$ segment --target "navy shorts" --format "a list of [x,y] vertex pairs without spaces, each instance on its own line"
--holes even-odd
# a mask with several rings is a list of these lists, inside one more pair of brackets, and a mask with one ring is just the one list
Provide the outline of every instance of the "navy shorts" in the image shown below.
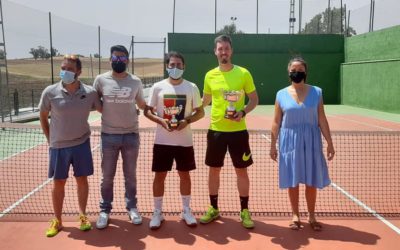
[[231,132],[222,132],[218,131],[208,130],[207,137],[207,146],[205,164],[212,167],[222,167],[224,164],[225,155],[228,150],[235,168],[245,168],[253,164],[249,143],[249,134],[247,130]]
[[196,169],[196,166],[194,154],[194,150],[192,146],[187,147],[167,145],[155,144],[153,148],[153,156],[152,171],[157,172],[162,172],[171,171],[174,159],[175,159],[176,163],[176,169],[179,171],[188,171]]
[[91,150],[90,145],[90,138],[83,143],[79,145],[65,148],[50,148],[49,151],[50,158],[48,176],[49,178],[54,177],[54,179],[67,179],[71,163],[72,164],[75,178],[76,177],[93,175],[93,162]]

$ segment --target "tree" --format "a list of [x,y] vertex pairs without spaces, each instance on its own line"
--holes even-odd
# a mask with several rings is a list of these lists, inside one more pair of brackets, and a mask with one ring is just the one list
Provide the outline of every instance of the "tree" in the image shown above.
[[97,53],[96,53],[92,56],[95,58],[101,58],[101,56]]
[[244,34],[244,32],[240,30],[237,30],[237,28],[234,22],[230,23],[232,24],[226,25],[222,28],[222,29],[217,32],[217,34],[222,34],[232,36],[230,35],[237,34]]
[[4,50],[2,49],[0,49],[0,59],[3,59],[1,60],[5,59],[6,56]]
[[53,47],[52,50],[52,56],[60,56],[60,54],[57,49]]
[[31,54],[32,54],[33,57],[36,61],[39,56],[39,52],[38,50],[39,49],[31,48],[29,52]]
[[[39,46],[35,49],[36,48],[31,48],[29,52],[33,57],[36,61],[37,58],[46,59],[47,59],[51,57],[51,55],[48,49],[43,46]],[[58,52],[58,50],[54,48],[52,48],[52,54],[53,56],[60,55]]]
[[[304,28],[301,32],[303,34],[328,34],[326,33],[335,34],[341,34],[342,32],[341,12],[341,8],[332,8],[329,14],[328,7],[325,11],[316,15],[306,24]],[[352,27],[348,27],[348,31],[346,30],[343,31],[345,35],[348,32],[349,36],[356,35],[356,31]],[[344,24],[345,9],[343,9],[342,15],[343,19]],[[330,17],[330,22],[328,18],[328,17]]]

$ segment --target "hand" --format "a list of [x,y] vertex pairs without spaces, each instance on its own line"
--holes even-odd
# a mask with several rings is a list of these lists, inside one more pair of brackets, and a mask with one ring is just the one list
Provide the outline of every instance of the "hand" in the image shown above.
[[270,152],[270,156],[273,161],[277,162],[278,153],[276,148],[275,146],[271,146]]
[[327,153],[328,161],[332,160],[334,158],[335,152],[333,145],[334,144],[328,144],[327,149]]
[[179,131],[185,128],[188,124],[187,120],[183,119],[181,120],[180,120],[176,129],[177,130]]
[[168,120],[161,118],[159,120],[159,124],[165,129],[170,132],[172,132],[172,130],[169,125]]
[[230,119],[237,122],[241,122],[239,121],[241,120],[243,116],[243,112],[241,111],[239,111],[235,113],[232,119],[231,117]]

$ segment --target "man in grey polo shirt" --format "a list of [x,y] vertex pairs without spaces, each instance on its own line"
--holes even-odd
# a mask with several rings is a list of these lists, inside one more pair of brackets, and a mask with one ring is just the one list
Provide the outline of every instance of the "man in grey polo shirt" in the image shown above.
[[103,102],[102,125],[102,161],[101,165],[102,169],[101,194],[102,198],[100,202],[100,214],[96,224],[97,229],[102,229],[108,226],[110,212],[112,208],[114,179],[120,151],[123,161],[123,171],[125,179],[125,195],[126,207],[129,216],[133,224],[142,224],[142,218],[137,209],[136,188],[136,166],[139,150],[138,117],[136,105],[141,109],[144,109],[146,105],[143,95],[142,83],[139,78],[125,71],[129,62],[129,54],[126,48],[121,45],[116,45],[111,47],[111,55],[110,62],[113,70],[97,76],[94,82],[94,87],[98,92]]
[[[97,92],[90,86],[84,84],[79,81],[78,77],[81,73],[81,62],[79,58],[73,55],[71,56],[66,55],[61,65],[61,69],[60,73],[61,81],[48,87],[43,91],[39,105],[40,113],[40,122],[44,133],[50,146],[49,153],[50,155],[48,177],[54,178],[53,183],[52,197],[54,213],[56,218],[52,219],[50,227],[46,232],[46,236],[51,237],[56,235],[62,229],[62,222],[61,218],[64,195],[65,195],[64,187],[67,179],[70,166],[72,163],[77,184],[77,188],[80,217],[80,230],[85,231],[91,229],[91,225],[85,213],[88,196],[88,187],[87,176],[93,175],[93,163],[90,145],[90,128],[87,120],[91,111],[95,109],[101,112],[101,103]],[[49,124],[48,117],[51,113],[51,119]]]

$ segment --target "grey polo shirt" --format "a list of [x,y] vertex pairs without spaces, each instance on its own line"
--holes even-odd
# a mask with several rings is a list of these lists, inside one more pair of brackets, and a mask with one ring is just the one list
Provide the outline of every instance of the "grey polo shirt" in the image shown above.
[[80,88],[73,94],[69,94],[61,82],[46,87],[42,94],[38,109],[42,112],[50,112],[51,116],[50,125],[50,147],[57,148],[64,148],[79,145],[85,142],[90,137],[90,129],[88,119],[90,112],[96,108],[101,107],[101,103],[98,94],[93,87],[80,83]]
[[131,74],[122,79],[114,78],[112,75],[112,70],[96,77],[93,86],[98,91],[99,95],[102,99],[103,104],[102,119],[102,132],[112,134],[118,134],[137,133],[139,132],[138,123],[138,117],[136,109],[136,102],[143,99],[143,88],[141,80],[137,77]]

